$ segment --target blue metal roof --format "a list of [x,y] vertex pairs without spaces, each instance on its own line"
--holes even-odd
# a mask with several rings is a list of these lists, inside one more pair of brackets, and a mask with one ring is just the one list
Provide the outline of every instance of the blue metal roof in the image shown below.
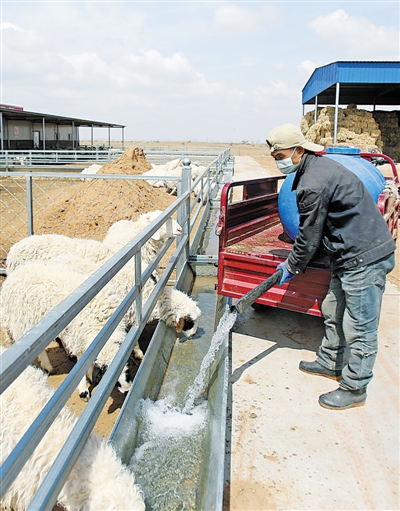
[[311,104],[315,102],[315,97],[318,96],[318,104],[335,104],[336,83],[340,83],[339,92],[340,90],[339,100],[340,104],[389,105],[400,105],[400,61],[381,61],[377,62],[359,61],[338,61],[318,68],[313,73],[304,87],[302,93],[302,104]]

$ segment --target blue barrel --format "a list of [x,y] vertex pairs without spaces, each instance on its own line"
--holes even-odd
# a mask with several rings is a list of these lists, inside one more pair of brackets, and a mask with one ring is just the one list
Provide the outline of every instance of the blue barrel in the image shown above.
[[[373,164],[359,156],[361,152],[359,148],[343,147],[327,148],[325,157],[331,158],[341,164],[356,175],[361,180],[368,190],[376,204],[380,194],[385,187],[385,178]],[[287,176],[282,185],[278,198],[278,213],[285,232],[293,241],[296,237],[298,232],[299,222],[299,214],[296,201],[296,192],[291,190],[296,173],[292,173]]]

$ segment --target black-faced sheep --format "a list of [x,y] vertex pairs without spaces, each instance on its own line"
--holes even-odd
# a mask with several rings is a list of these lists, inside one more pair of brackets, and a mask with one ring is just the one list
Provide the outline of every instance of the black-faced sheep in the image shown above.
[[[48,261],[33,261],[20,266],[7,277],[0,291],[0,324],[4,334],[4,345],[10,345],[18,340],[85,281],[91,274],[68,267],[56,260]],[[101,290],[58,336],[68,354],[79,359],[121,302],[120,292],[111,282]],[[113,359],[126,336],[126,323],[121,322],[98,355],[94,364],[88,372],[88,377],[91,381],[93,370],[102,373]],[[120,392],[127,392],[130,387],[127,366],[118,380]],[[54,371],[48,356],[44,350],[39,357],[41,367],[49,372]],[[84,376],[79,384],[78,389],[81,399],[89,399],[89,389]],[[82,259],[82,264],[96,264]]]
[[[9,345],[16,341],[68,296],[92,274],[99,268],[99,264],[71,255],[64,255],[45,261],[33,261],[20,266],[7,277],[0,291],[0,325],[4,333],[4,344]],[[58,336],[68,354],[80,358],[98,333],[135,284],[133,261],[129,261],[117,274],[89,303]],[[197,327],[201,312],[196,302],[186,294],[176,289],[165,289],[161,294],[148,321],[160,319],[189,338],[196,333]],[[126,335],[126,331],[134,324],[136,317],[136,305],[134,302],[97,357],[95,363],[86,374],[93,385],[92,371],[102,374],[115,356]],[[156,284],[153,279],[148,279],[142,290],[142,303],[146,303]],[[118,380],[121,393],[129,390],[130,382],[127,367]],[[44,350],[38,358],[42,368],[50,372],[54,371],[48,356]],[[85,377],[81,379],[78,389],[81,399],[89,399],[89,388]],[[135,358],[142,359],[144,355],[137,342],[133,351]]]

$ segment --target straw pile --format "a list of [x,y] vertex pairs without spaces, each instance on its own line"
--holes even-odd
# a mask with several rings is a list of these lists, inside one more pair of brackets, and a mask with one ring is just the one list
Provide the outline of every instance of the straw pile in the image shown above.
[[400,160],[400,111],[375,111],[373,114],[374,118],[380,127],[383,144],[382,152],[399,162]]
[[[347,109],[338,108],[338,122],[337,145],[350,145],[355,147],[359,147],[362,151],[381,152],[383,145],[380,128],[374,117],[372,112],[364,110],[360,110],[354,105],[348,105]],[[314,111],[308,112],[303,118],[301,124],[301,129],[307,139],[311,141],[326,146],[333,146],[334,128],[334,119],[335,111],[334,107],[318,108],[317,124],[314,124]]]

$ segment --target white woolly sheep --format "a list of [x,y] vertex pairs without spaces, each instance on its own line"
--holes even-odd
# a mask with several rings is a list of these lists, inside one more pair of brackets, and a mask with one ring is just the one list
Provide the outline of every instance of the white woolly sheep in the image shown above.
[[25,238],[14,244],[7,255],[6,270],[7,276],[19,266],[27,262],[34,260],[48,260],[61,254],[69,254],[74,253],[85,259],[88,259],[94,262],[99,262],[103,263],[113,255],[109,248],[103,245],[101,241],[87,239],[71,238],[64,235],[54,234],[45,234],[41,235],[33,235]]
[[[73,238],[62,235],[53,234],[33,235],[19,241],[12,246],[7,257],[6,270],[8,275],[20,265],[33,260],[47,260],[65,254],[74,254],[81,258],[90,260],[96,263],[104,263],[113,255],[130,241],[162,213],[158,210],[140,215],[136,221],[124,220],[117,222],[110,227],[103,242],[89,239]],[[172,236],[177,237],[183,232],[176,220],[169,218],[152,236],[142,249],[142,255],[145,261],[149,262],[157,252],[165,239]],[[145,254],[150,250],[149,255]]]
[[[53,254],[52,263],[64,266],[59,268],[60,273],[65,272],[64,267],[68,269],[68,275],[71,275],[71,283],[77,278],[71,273],[74,269],[81,274],[77,282],[82,282],[87,277],[98,269],[102,263],[98,262],[98,254],[102,254],[105,259],[122,248],[157,217],[162,212],[154,211],[141,215],[135,222],[124,220],[116,222],[109,230],[103,242],[89,243],[90,249],[94,248],[98,249],[97,255],[95,250],[82,250],[91,240],[73,240],[55,235],[33,236],[14,245],[14,249],[11,267],[15,267],[29,259],[47,259]],[[186,309],[181,307],[177,308],[171,299],[169,303],[170,313],[166,321],[166,312],[160,315],[156,306],[149,320],[162,318],[168,325],[176,328],[178,332],[182,331],[188,337],[195,333],[201,312],[196,303],[185,294],[186,300]],[[183,231],[174,219],[169,218],[142,248],[143,270],[154,257],[163,243],[163,239],[172,236],[177,236]],[[113,288],[118,290],[119,303],[135,285],[134,259],[131,259],[112,280]],[[124,319],[126,329],[133,325],[136,315],[135,304],[133,304]],[[153,280],[149,279],[142,291],[143,304],[148,299],[155,285]],[[51,371],[52,367],[44,351],[39,358],[43,368]],[[134,357],[139,358],[144,358],[138,343],[134,348]],[[41,282],[41,275],[44,269],[40,266],[36,268],[37,275],[32,278]],[[15,327],[20,337],[28,329],[20,327]],[[115,309],[117,299],[114,303],[114,308],[110,308],[108,318]],[[175,290],[167,296],[179,296]],[[15,335],[6,334],[8,338],[16,339]],[[4,323],[3,329],[8,327],[9,321]],[[83,392],[83,380],[79,391]],[[81,254],[90,258],[82,259]],[[18,318],[14,318],[14,322],[18,324]],[[104,244],[103,249],[98,245]],[[20,285],[16,289],[23,289]],[[164,299],[165,305],[169,301]],[[173,314],[176,307],[177,312]],[[162,310],[167,311],[166,307]]]
[[[124,466],[111,445],[92,432],[58,497],[57,503],[68,511],[98,511],[102,509],[113,510],[145,511],[142,491],[135,482],[134,475]],[[29,366],[0,396],[1,419],[0,424],[0,460],[2,464],[54,393],[47,381],[47,377],[40,369]],[[24,511],[28,506],[77,421],[77,418],[68,407],[64,407],[0,502],[3,511]],[[0,347],[0,355],[5,350]]]
[[[161,179],[157,181],[153,180],[146,180],[151,186],[164,189],[171,194],[176,194],[178,185],[178,181],[169,178],[172,176],[177,176],[182,174],[182,162],[179,158],[177,160],[173,160],[163,165],[156,165],[152,164],[152,169],[142,173],[142,176],[150,176],[165,177],[165,179]],[[197,165],[193,163],[191,165],[191,178],[193,182],[207,167]],[[199,186],[197,192],[199,191]]]
[[[50,260],[48,261],[33,261],[20,266],[7,277],[0,291],[0,324],[4,334],[4,344],[9,345],[16,341],[26,333],[88,278],[89,273],[71,268],[61,262]],[[121,294],[111,281],[104,287],[58,336],[68,354],[79,359],[121,302]],[[87,373],[88,378],[95,384],[95,374],[102,373],[113,359],[126,336],[126,323],[121,322],[111,336],[97,357],[95,362]],[[127,366],[125,367],[119,379],[120,391],[126,393],[130,386]],[[40,365],[49,372],[54,370],[45,349],[39,357]],[[86,401],[89,397],[89,389],[84,376],[78,387],[80,397]],[[89,261],[76,260],[78,264],[97,264]]]
[[171,194],[176,193],[178,184],[177,180],[168,179],[168,177],[181,175],[182,171],[182,161],[179,159],[175,159],[164,164],[158,165],[152,164],[152,169],[148,171],[143,172],[141,176],[165,176],[165,178],[158,181],[152,180],[146,180],[150,185],[154,187],[159,187],[163,188]]
[[194,180],[202,174],[206,168],[206,166],[196,165],[198,164],[191,163],[191,174],[192,180]]
[[[9,345],[21,337],[99,268],[99,264],[72,255],[59,256],[47,261],[33,261],[19,267],[7,277],[0,291],[0,307],[1,311],[0,324],[4,333],[4,343]],[[67,353],[80,358],[94,338],[135,284],[134,261],[130,260],[118,273],[59,335],[61,341]],[[160,319],[187,337],[194,335],[196,331],[201,312],[196,302],[187,295],[175,289],[166,289],[162,293],[148,320]],[[97,378],[94,374],[103,373],[114,357],[126,334],[126,330],[135,323],[136,315],[136,304],[134,303],[97,357],[95,363],[87,373],[88,379],[95,385]],[[147,301],[157,282],[150,278],[144,286],[142,292],[143,304]],[[120,392],[126,392],[131,384],[126,366],[119,380]],[[45,349],[38,358],[42,367],[49,372],[54,371]],[[78,389],[81,399],[88,399],[90,394],[85,377],[81,379]],[[135,358],[143,359],[143,354],[137,342],[133,351]]]
[[[114,254],[117,252],[155,220],[162,212],[159,209],[151,212],[141,214],[136,221],[124,220],[117,221],[111,226],[102,242],[104,246]],[[144,245],[141,252],[143,263],[150,263],[158,252],[165,240],[170,237],[177,237],[182,234],[182,228],[174,219],[168,218],[164,224],[158,229]]]

